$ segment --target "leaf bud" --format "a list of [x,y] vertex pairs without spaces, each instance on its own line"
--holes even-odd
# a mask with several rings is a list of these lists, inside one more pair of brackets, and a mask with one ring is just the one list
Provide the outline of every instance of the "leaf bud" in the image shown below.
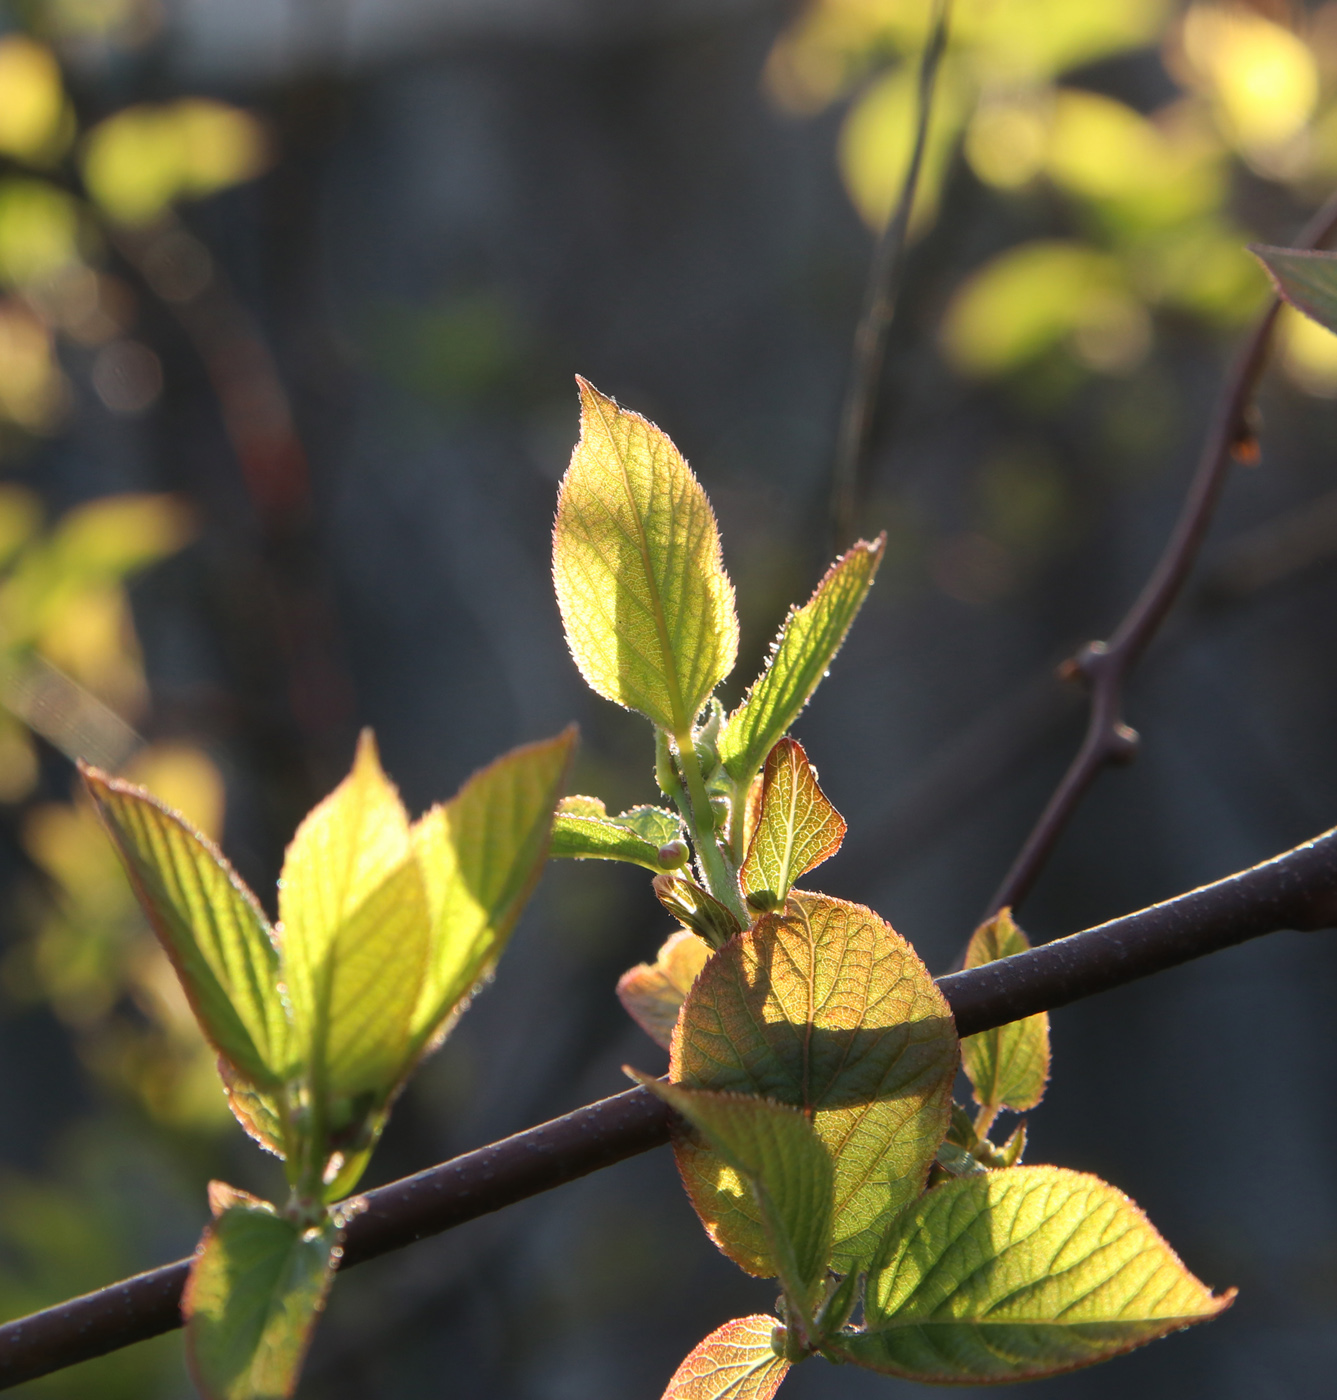
[[660,865],[667,870],[677,869],[686,863],[689,855],[689,849],[685,841],[678,838],[665,843],[658,848],[657,859]]

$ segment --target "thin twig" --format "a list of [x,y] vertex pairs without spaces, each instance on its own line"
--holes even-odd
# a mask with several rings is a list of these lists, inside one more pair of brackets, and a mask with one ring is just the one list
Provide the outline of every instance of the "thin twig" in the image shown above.
[[[1281,928],[1312,930],[1337,926],[1337,832],[1336,828],[1259,866],[1130,915],[995,963],[938,979],[963,1036],[1098,993]],[[635,1088],[366,1194],[367,1210],[350,1222],[341,1267],[350,1267],[664,1144],[669,1140],[673,1117],[662,1103],[643,1089]],[[191,1261],[182,1260],[0,1326],[0,1390],[180,1327],[179,1300]]]
[[[1232,458],[1249,459],[1259,450],[1248,418],[1252,399],[1265,364],[1272,330],[1281,302],[1275,298],[1256,324],[1234,362],[1211,419],[1199,462],[1170,538],[1142,590],[1109,641],[1088,642],[1062,669],[1061,675],[1085,681],[1091,694],[1088,725],[1082,744],[987,908],[987,917],[1006,906],[1017,907],[1031,889],[1071,815],[1100,772],[1108,766],[1130,763],[1137,755],[1138,737],[1122,718],[1125,682],[1176,600],[1200,550]],[[1332,195],[1300,234],[1296,247],[1319,247],[1337,228],[1337,197]]]
[[868,441],[877,386],[881,376],[887,334],[894,314],[908,243],[909,228],[927,146],[936,82],[948,40],[951,0],[935,0],[934,14],[919,65],[916,125],[911,155],[896,206],[878,238],[871,263],[863,311],[855,334],[851,371],[832,474],[830,516],[837,551],[845,549],[854,537],[859,479]]

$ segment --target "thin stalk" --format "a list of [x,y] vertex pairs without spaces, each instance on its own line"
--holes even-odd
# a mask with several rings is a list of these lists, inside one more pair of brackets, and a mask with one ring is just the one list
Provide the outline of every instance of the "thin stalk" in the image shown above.
[[743,900],[736,872],[730,869],[716,835],[714,817],[690,732],[685,738],[681,735],[675,737],[679,769],[686,782],[689,812],[685,813],[704,880],[711,895],[730,910],[745,928],[751,923],[751,916]]

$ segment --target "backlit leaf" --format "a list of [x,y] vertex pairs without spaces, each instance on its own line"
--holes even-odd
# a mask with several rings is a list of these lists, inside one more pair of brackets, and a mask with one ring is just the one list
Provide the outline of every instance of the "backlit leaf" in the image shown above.
[[1330,331],[1337,331],[1337,254],[1319,251],[1289,249],[1260,245],[1251,245],[1250,249],[1264,265],[1273,280],[1277,293],[1303,313]]
[[1216,1297],[1188,1271],[1134,1203],[1116,1189],[1094,1177],[1054,1166],[1011,1168],[958,1179],[931,1190],[895,1224],[870,1271],[865,1292],[866,1333],[835,1340],[835,1348],[849,1361],[891,1374],[937,1383],[1005,1382],[1036,1378],[1094,1363],[1221,1312],[1233,1300],[1233,1291]]
[[[957,1067],[957,1041],[949,1008],[913,949],[870,909],[819,895],[795,892],[784,912],[764,915],[753,928],[731,940],[705,967],[685,1002],[672,1047],[670,1078],[690,1086],[761,1095],[806,1110],[835,1164],[833,1263],[841,1273],[868,1261],[891,1218],[918,1195],[948,1123],[951,1084]],[[716,1155],[685,1142],[676,1149],[684,1183],[708,1230],[723,1211],[746,1215],[749,1204],[731,1193],[728,1169]],[[765,1239],[756,1218],[751,1236],[732,1221],[728,1254],[748,1272],[765,1273]]]
[[682,842],[682,826],[678,818],[664,809],[653,807],[637,807],[614,818],[607,815],[598,799],[579,797],[563,799],[554,820],[549,854],[554,857],[585,859],[613,859],[638,864],[657,873],[681,865],[686,859],[686,847],[675,847],[661,855],[662,848],[672,842]]
[[704,491],[667,435],[639,415],[626,411],[581,379],[582,431],[560,490],[554,536],[554,579],[568,644],[581,673],[598,694],[642,713],[674,736],[686,736],[699,709],[736,660],[738,632],[732,585],[724,571],[716,522]]
[[251,1084],[276,1088],[288,1074],[290,1050],[288,1026],[279,990],[278,957],[269,925],[255,898],[214,845],[144,790],[87,767],[83,769],[84,780],[122,858],[132,884],[153,929],[173,963],[202,1028],[222,1056]]
[[772,1338],[780,1324],[771,1316],[755,1315],[731,1321],[710,1334],[689,1353],[671,1379],[661,1400],[772,1400],[791,1364],[773,1349]]
[[668,911],[702,937],[713,948],[718,948],[742,929],[741,923],[727,907],[685,876],[662,874],[655,877],[652,886],[657,897]]
[[750,782],[777,741],[789,730],[831,664],[865,598],[883,558],[886,534],[873,541],[859,541],[832,564],[807,603],[789,614],[777,638],[766,667],[737,709],[728,718],[719,737],[719,754],[726,769],[737,782]]
[[430,947],[425,978],[411,1018],[414,1053],[440,1038],[480,980],[490,974],[543,868],[554,812],[576,740],[574,727],[551,739],[518,747],[473,775],[452,800],[431,810],[413,828],[413,840],[426,889],[430,918]]
[[324,1305],[332,1277],[341,1232],[332,1219],[309,1231],[277,1214],[266,1203],[249,1201],[239,1194],[206,1230],[196,1253],[182,1303],[188,1357],[194,1378],[206,1400],[282,1400],[293,1393],[314,1326]]
[[846,823],[826,797],[800,743],[791,738],[783,738],[775,745],[765,763],[761,811],[741,873],[742,889],[755,907],[772,909],[783,905],[792,884],[801,876],[837,852],[846,832]]
[[664,1048],[668,1049],[683,1001],[710,956],[710,947],[696,934],[685,928],[676,931],[666,940],[653,964],[643,963],[628,970],[617,983],[617,994],[627,1012],[648,1035]]
[[[1050,1057],[1048,1012],[1041,1013],[962,1039],[963,1066],[973,1086],[976,1103],[991,1109],[1003,1107],[1021,1112],[1033,1108],[1042,1100],[1048,1076]],[[964,967],[970,969],[1029,949],[1029,940],[1012,919],[1010,909],[1005,909],[974,932],[966,952]]]

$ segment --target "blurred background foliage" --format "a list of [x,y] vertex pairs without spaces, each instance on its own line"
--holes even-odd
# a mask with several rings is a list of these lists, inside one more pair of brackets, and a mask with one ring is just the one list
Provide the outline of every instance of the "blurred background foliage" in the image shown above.
[[[209,1176],[264,1191],[275,1179],[227,1115],[209,1057],[72,775],[75,756],[127,773],[188,813],[265,892],[298,817],[345,771],[358,725],[370,722],[411,807],[420,811],[501,749],[579,718],[585,739],[573,786],[621,808],[653,796],[643,727],[585,692],[564,652],[546,564],[554,490],[576,432],[574,371],[660,421],[689,456],[718,507],[745,628],[737,695],[789,602],[805,597],[835,545],[824,531],[836,426],[871,243],[904,174],[928,0],[8,0],[0,8],[0,1308],[9,1317],[186,1252],[199,1229]],[[871,603],[800,732],[852,834],[822,884],[880,909],[940,972],[950,965],[1075,742],[1081,705],[1052,679],[1052,664],[1123,611],[1169,529],[1228,350],[1266,296],[1247,241],[1283,242],[1337,181],[1337,4],[1147,0],[958,0],[858,517],[892,544]],[[1225,1320],[1100,1370],[1046,1383],[1050,1396],[1313,1396],[1337,1364],[1337,1149],[1327,1081],[1337,963],[1324,939],[1284,935],[1058,1015],[1052,1095],[1032,1126],[1033,1157],[1099,1171],[1139,1198],[1199,1275],[1243,1292]],[[1263,465],[1233,478],[1202,569],[1129,700],[1146,745],[1136,768],[1104,779],[1020,920],[1036,939],[1069,932],[1267,857],[1337,818],[1336,485],[1331,464],[1337,337],[1287,315],[1263,401]],[[691,1344],[726,1317],[771,1304],[700,1236],[664,1154],[652,1154],[342,1279],[302,1395],[652,1396]],[[405,1100],[373,1169],[395,1177],[623,1086],[618,1066],[661,1062],[612,997],[618,973],[652,953],[668,927],[639,873],[592,865],[551,870],[497,978]],[[169,1337],[28,1387],[50,1397],[187,1397],[178,1341]],[[795,1397],[898,1395],[907,1386],[810,1365],[788,1382]]]

